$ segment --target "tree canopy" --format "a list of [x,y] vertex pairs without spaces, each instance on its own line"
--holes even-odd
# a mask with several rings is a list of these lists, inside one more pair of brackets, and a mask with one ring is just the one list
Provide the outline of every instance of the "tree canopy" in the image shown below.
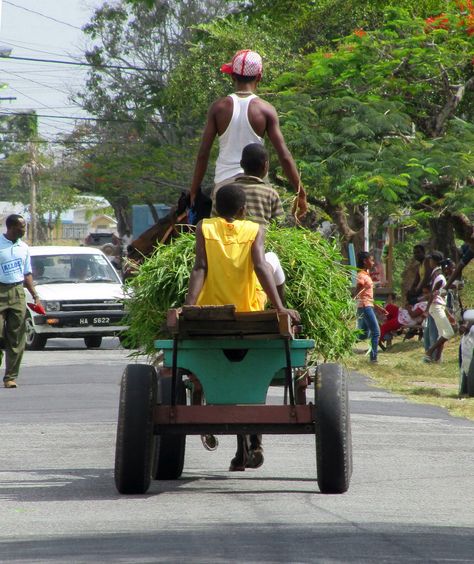
[[[188,188],[196,145],[209,103],[229,91],[229,81],[218,69],[236,50],[251,47],[264,57],[264,73],[260,93],[278,108],[285,137],[298,163],[312,203],[331,217],[345,240],[352,240],[361,228],[360,206],[369,201],[372,215],[379,219],[411,217],[423,222],[443,217],[458,227],[473,210],[473,73],[474,9],[471,0],[398,0],[309,0],[187,1],[126,0],[117,4],[104,3],[85,30],[93,45],[85,54],[93,67],[81,99],[85,108],[103,120],[87,131],[75,132],[85,143],[77,157],[82,166],[77,185],[125,204],[171,198],[176,188]],[[284,184],[278,167],[272,166],[272,179]]]

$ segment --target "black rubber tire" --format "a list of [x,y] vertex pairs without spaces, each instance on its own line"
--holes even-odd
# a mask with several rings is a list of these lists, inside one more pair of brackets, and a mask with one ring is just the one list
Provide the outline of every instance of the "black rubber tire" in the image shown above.
[[[154,450],[152,472],[152,477],[157,480],[172,480],[177,479],[181,476],[184,466],[186,434],[174,434],[172,435],[155,435],[154,440]],[[171,377],[162,377],[158,370],[158,403],[164,405],[171,405]],[[186,405],[186,390],[178,370],[177,389],[177,405]]]
[[466,378],[466,386],[466,390],[468,397],[474,397],[474,355],[473,355]]
[[115,482],[117,490],[122,494],[144,494],[148,490],[151,480],[151,473],[153,450],[153,412],[157,396],[157,386],[156,371],[154,367],[150,365],[135,364],[127,366],[122,377],[117,431],[115,465]]
[[84,342],[87,348],[98,348],[101,346],[102,342],[102,338],[101,336],[91,335],[93,336],[88,336],[84,337]]
[[27,350],[43,350],[45,347],[47,341],[47,337],[43,335],[35,333],[32,320],[30,315],[27,315],[25,322],[26,324],[26,344],[25,346]]
[[316,446],[317,478],[321,493],[328,494],[339,494],[348,491],[352,470],[352,445],[347,376],[343,367],[337,364],[322,364],[316,369],[315,386],[315,424]]

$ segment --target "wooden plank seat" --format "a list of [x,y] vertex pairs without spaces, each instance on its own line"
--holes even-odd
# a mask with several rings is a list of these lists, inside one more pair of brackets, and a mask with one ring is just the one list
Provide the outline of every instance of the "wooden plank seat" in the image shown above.
[[314,348],[314,341],[306,339],[294,339],[294,332],[289,315],[280,315],[274,310],[255,312],[237,313],[233,305],[227,306],[186,306],[181,309],[169,310],[167,320],[168,329],[172,335],[172,339],[155,341],[155,349],[163,351],[163,365],[167,368],[179,368],[188,373],[192,373],[201,384],[208,404],[264,404],[268,388],[274,378],[282,378],[285,369],[291,364],[291,368],[303,368],[306,364],[306,358],[308,351]]
[[167,327],[171,334],[181,339],[192,339],[196,338],[207,339],[215,338],[220,339],[238,338],[253,339],[270,339],[293,338],[299,327],[292,327],[291,320],[288,314],[278,314],[276,310],[268,310],[253,312],[235,312],[235,305],[225,305],[223,306],[184,306],[180,309],[170,309],[167,318]]

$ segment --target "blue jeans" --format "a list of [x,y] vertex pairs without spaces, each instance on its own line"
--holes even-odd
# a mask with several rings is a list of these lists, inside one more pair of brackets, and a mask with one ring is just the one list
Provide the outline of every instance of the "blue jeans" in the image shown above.
[[357,313],[358,329],[362,332],[359,336],[359,340],[366,340],[370,334],[371,343],[370,360],[377,360],[378,345],[380,334],[380,329],[373,307],[363,307],[357,309]]

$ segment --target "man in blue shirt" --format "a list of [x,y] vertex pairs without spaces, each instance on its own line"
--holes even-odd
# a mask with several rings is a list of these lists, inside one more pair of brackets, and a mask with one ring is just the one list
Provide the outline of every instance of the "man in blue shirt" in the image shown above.
[[[6,362],[4,380],[3,378],[5,388],[17,388],[16,382],[25,346],[26,332],[25,322],[26,310],[26,300],[23,285],[28,289],[37,305],[41,305],[33,284],[31,263],[28,245],[21,240],[26,231],[26,223],[23,217],[15,213],[6,218],[6,234],[0,234],[0,337],[4,338]],[[1,363],[3,353],[0,357]]]

